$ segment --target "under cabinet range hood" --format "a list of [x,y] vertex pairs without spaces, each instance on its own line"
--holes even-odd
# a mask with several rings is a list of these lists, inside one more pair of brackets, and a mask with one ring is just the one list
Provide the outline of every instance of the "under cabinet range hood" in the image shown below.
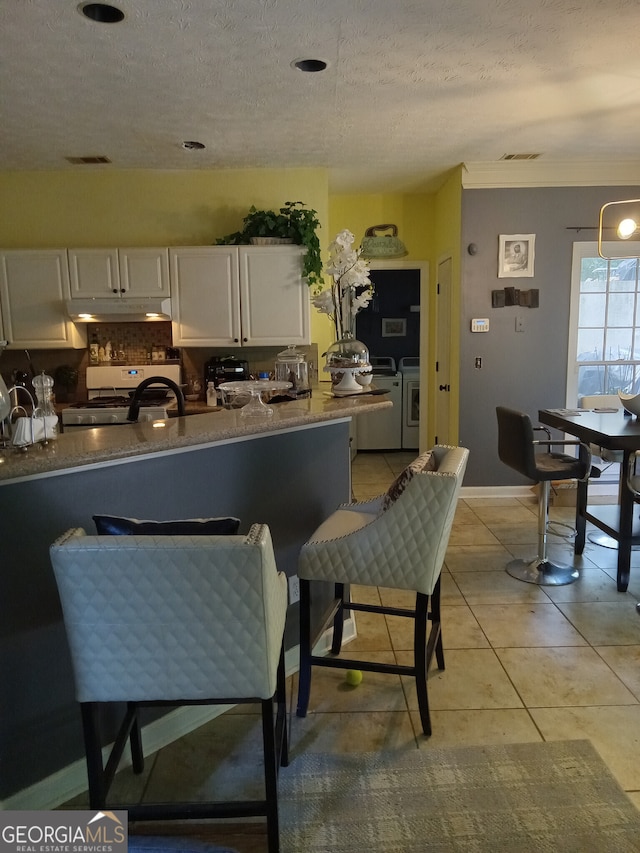
[[66,301],[66,309],[69,316],[74,322],[142,322],[171,320],[171,298],[77,298]]

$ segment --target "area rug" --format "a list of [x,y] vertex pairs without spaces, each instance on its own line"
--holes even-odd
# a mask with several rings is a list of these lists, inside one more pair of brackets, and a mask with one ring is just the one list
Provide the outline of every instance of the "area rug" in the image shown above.
[[627,853],[640,851],[640,815],[588,740],[445,749],[424,748],[410,753],[299,754],[280,774],[281,851],[285,853],[436,853]]

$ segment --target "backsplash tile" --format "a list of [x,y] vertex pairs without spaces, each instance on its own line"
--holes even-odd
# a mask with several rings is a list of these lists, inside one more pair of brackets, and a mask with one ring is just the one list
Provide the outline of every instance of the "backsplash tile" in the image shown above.
[[152,361],[151,353],[154,346],[165,349],[172,345],[172,335],[171,322],[109,323],[88,324],[88,340],[89,344],[95,339],[100,347],[106,348],[108,343],[111,343],[112,361],[117,363],[144,364]]

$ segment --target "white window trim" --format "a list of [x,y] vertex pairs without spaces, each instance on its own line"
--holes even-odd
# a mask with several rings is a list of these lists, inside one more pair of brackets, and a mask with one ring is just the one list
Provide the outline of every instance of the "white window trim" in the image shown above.
[[[586,242],[573,242],[570,307],[569,318],[566,393],[565,405],[569,408],[574,408],[577,404],[578,366],[576,358],[577,348],[580,292],[581,262],[582,258],[598,258],[598,244],[596,240]],[[625,244],[625,252],[636,251],[640,259],[640,242],[636,242]],[[604,242],[603,251],[614,254],[620,243],[610,243]]]

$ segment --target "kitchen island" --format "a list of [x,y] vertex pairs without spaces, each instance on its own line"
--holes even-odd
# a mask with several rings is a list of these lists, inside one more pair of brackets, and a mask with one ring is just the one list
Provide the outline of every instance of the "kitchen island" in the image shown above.
[[[277,404],[273,416],[259,420],[243,417],[240,410],[224,410],[161,421],[162,426],[137,424],[68,431],[46,446],[33,446],[24,454],[12,449],[0,453],[0,523],[2,566],[0,573],[0,675],[4,687],[0,720],[0,808],[49,808],[54,800],[45,797],[48,783],[63,800],[75,793],[68,779],[85,779],[82,738],[65,632],[48,552],[50,543],[70,527],[82,527],[93,533],[93,514],[109,514],[156,520],[233,515],[240,518],[242,534],[256,521],[270,526],[279,569],[295,575],[300,546],[339,503],[350,500],[349,427],[352,416],[388,408],[392,404],[381,395],[331,399],[317,393],[313,398]],[[297,604],[290,607],[286,638],[287,648],[297,645]]]

